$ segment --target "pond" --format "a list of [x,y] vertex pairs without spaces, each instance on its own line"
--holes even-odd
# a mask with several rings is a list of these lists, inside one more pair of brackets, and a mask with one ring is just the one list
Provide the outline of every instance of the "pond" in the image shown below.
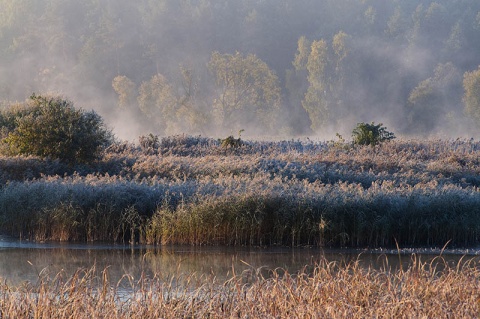
[[323,260],[340,264],[358,261],[362,267],[380,268],[384,267],[397,268],[401,265],[406,267],[410,263],[412,254],[426,262],[440,255],[453,265],[463,257],[480,259],[480,249],[440,250],[442,249],[406,249],[399,252],[395,250],[357,250],[347,249],[289,248],[210,247],[172,246],[164,247],[103,244],[37,243],[16,240],[0,236],[0,278],[8,284],[18,285],[24,282],[36,283],[43,275],[53,277],[62,270],[71,275],[79,269],[88,269],[93,266],[101,271],[107,268],[112,284],[118,281],[126,274],[137,280],[142,274],[151,277],[158,274],[166,278],[193,273],[207,276],[213,275],[221,282],[231,277],[233,272],[240,274],[250,271],[260,271],[266,277],[272,269],[294,273],[303,268],[311,266]]

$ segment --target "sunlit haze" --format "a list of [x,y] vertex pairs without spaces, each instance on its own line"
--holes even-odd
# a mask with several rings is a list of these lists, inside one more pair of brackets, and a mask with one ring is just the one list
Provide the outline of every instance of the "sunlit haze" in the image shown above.
[[119,139],[136,140],[139,135],[151,133],[161,136],[181,134],[221,137],[238,134],[243,128],[242,138],[299,138],[334,139],[337,132],[350,140],[352,128],[359,122],[382,123],[401,138],[479,138],[480,102],[467,96],[468,84],[477,85],[474,76],[480,65],[480,2],[476,0],[402,0],[269,0],[261,1],[239,0],[135,0],[84,0],[0,0],[0,100],[3,106],[15,101],[22,102],[33,93],[59,94],[74,102],[75,106],[89,110],[93,109],[101,115]]

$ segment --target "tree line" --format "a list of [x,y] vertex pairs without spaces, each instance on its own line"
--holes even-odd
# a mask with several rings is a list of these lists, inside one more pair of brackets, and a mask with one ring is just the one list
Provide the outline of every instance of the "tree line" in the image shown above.
[[480,46],[480,2],[473,0],[402,1],[396,0],[325,0],[269,0],[261,1],[239,0],[204,0],[118,1],[0,0],[0,71],[0,100],[22,100],[33,92],[60,91],[74,100],[109,116],[122,114],[141,130],[162,135],[181,133],[202,134],[232,133],[244,128],[248,134],[293,135],[330,132],[362,122],[382,121],[401,134],[427,135],[448,132],[456,134],[477,132],[480,121],[480,60],[477,53]]

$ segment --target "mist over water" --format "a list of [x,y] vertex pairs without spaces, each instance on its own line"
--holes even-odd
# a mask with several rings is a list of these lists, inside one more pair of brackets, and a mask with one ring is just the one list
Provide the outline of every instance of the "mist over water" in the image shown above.
[[[95,110],[103,117],[120,139],[135,140],[139,135],[151,133],[159,135],[186,134],[222,137],[232,134],[237,137],[239,129],[244,129],[243,137],[293,138],[307,136],[319,139],[334,139],[337,132],[348,139],[357,122],[381,122],[398,136],[409,138],[479,138],[479,125],[474,116],[465,112],[463,79],[465,74],[476,70],[480,64],[480,2],[453,0],[422,1],[372,0],[357,1],[345,0],[279,0],[253,1],[223,0],[181,1],[175,0],[147,1],[1,0],[0,8],[0,101],[22,102],[33,93],[60,94],[73,101],[77,107]],[[212,67],[214,51],[225,57],[227,68],[233,69],[233,57],[239,52],[237,75],[241,73],[248,79],[239,86],[229,86],[233,79],[222,78],[222,67]],[[311,43],[325,40],[324,55],[314,53]],[[295,63],[296,56],[303,54],[298,42],[302,36],[306,39],[303,62]],[[271,81],[268,87],[265,83],[268,73]],[[256,83],[254,72],[260,79]],[[310,101],[306,93],[311,90]]]

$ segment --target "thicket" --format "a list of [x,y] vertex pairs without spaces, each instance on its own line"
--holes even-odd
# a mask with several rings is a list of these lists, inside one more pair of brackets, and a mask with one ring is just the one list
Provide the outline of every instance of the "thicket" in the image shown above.
[[365,145],[369,145],[374,146],[382,142],[388,141],[396,138],[394,133],[387,131],[387,128],[383,126],[383,122],[376,125],[373,121],[371,124],[361,122],[357,124],[352,133],[353,141],[354,144]]
[[98,159],[105,148],[113,142],[113,136],[101,117],[93,111],[88,112],[74,107],[73,103],[58,96],[45,96],[33,94],[25,104],[11,106],[3,110],[0,114],[1,140],[0,152],[11,156],[22,155],[56,159],[71,165],[76,163],[89,164]]
[[57,240],[139,242],[157,244],[224,245],[309,245],[365,247],[394,246],[397,242],[402,246],[442,246],[448,241],[454,246],[477,245],[480,238],[480,159],[480,143],[472,140],[437,141],[417,141],[395,140],[372,147],[344,147],[338,143],[303,141],[262,142],[245,140],[239,148],[225,149],[216,139],[188,136],[173,136],[160,139],[147,148],[129,143],[116,143],[105,151],[101,160],[88,167],[80,165],[70,167],[62,162],[34,157],[0,157],[2,168],[0,176],[0,228],[3,233],[35,240]]

